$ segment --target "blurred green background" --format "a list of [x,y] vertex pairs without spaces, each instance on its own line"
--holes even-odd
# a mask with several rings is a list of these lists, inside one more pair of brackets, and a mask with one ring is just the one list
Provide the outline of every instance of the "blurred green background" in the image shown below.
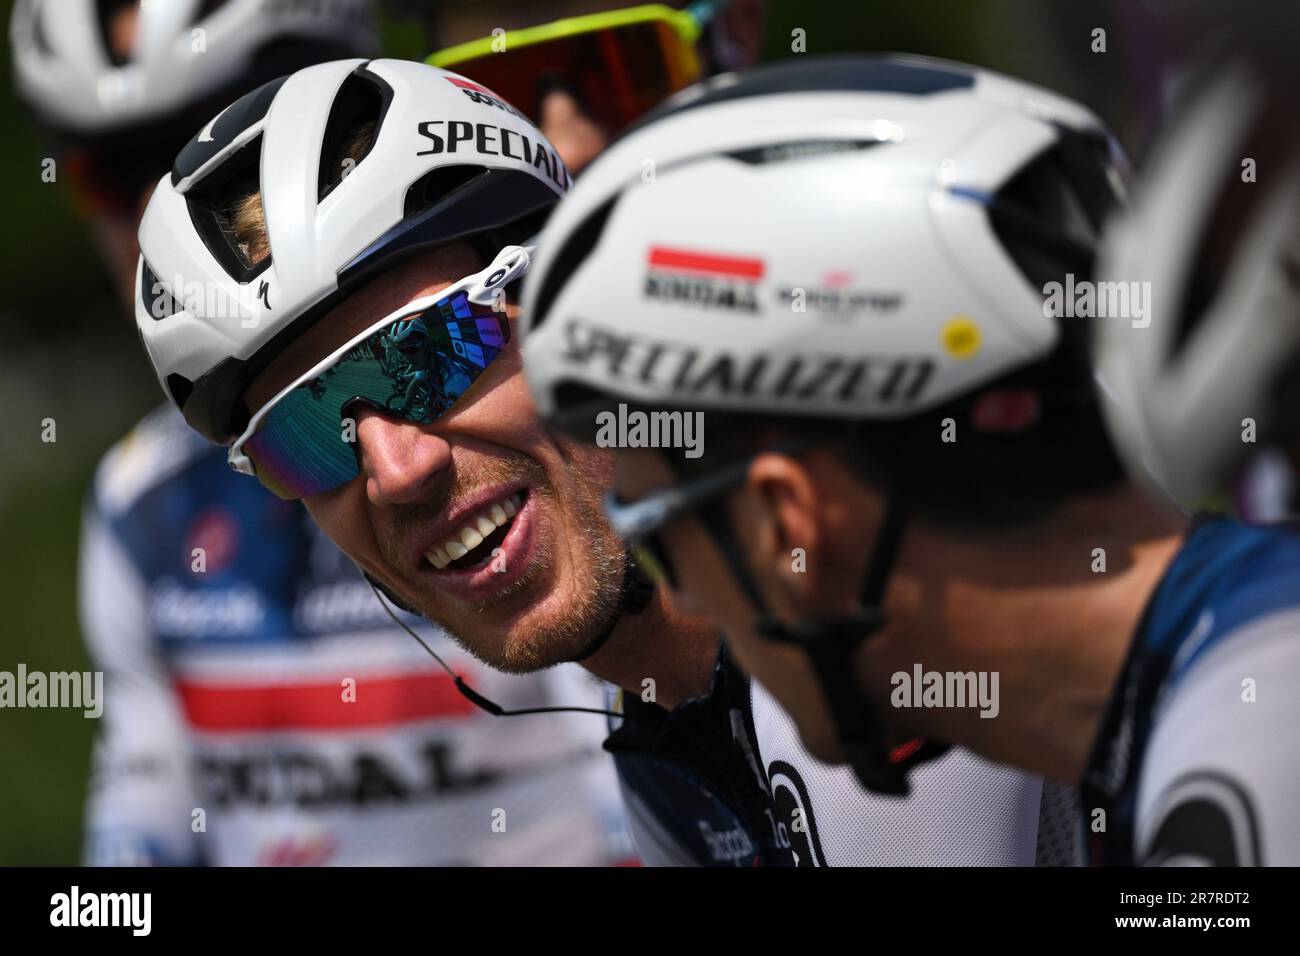
[[[41,182],[42,140],[13,96],[7,30],[10,2],[3,3],[6,41],[0,54],[0,128],[7,131],[0,167],[9,226],[0,231],[4,294],[0,301],[0,398],[7,413],[0,434],[0,670],[81,670],[89,667],[80,640],[74,599],[80,502],[99,456],[162,397],[128,319],[120,310],[62,184]],[[840,3],[823,0],[771,0],[767,5],[767,58],[790,56],[791,30],[804,29],[808,53],[900,50],[966,60],[1046,84],[1089,103],[1118,128],[1130,147],[1140,148],[1150,121],[1149,59],[1162,53],[1139,18],[1099,0],[899,0]],[[84,788],[95,722],[68,710],[2,710],[0,714],[0,864],[71,864],[78,861]],[[433,34],[407,20],[385,22],[385,41],[394,55],[421,56],[432,39],[444,45],[503,28],[527,26],[563,12],[610,8],[615,4],[462,2],[449,6],[401,0],[392,7],[438,27]],[[1092,29],[1107,29],[1107,54],[1091,53]],[[40,436],[43,418],[56,419],[57,442],[43,443]]]

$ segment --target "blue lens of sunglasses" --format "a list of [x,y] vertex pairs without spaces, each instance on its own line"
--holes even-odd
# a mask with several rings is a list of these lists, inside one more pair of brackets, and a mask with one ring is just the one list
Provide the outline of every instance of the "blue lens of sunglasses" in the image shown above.
[[244,452],[254,464],[258,480],[280,498],[295,499],[319,494],[347,483],[358,475],[353,428],[345,428],[348,407],[359,401],[387,415],[422,425],[433,421],[450,409],[503,350],[511,335],[506,315],[472,301],[462,292],[439,301],[422,312],[403,317],[370,333],[324,372],[294,388],[268,411],[257,432],[244,443]]

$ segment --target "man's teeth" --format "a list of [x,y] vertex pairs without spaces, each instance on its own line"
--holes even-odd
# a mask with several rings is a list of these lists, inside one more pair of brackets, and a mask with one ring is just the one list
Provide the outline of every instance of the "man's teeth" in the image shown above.
[[435,569],[442,570],[450,563],[463,557],[479,545],[498,528],[507,524],[517,513],[522,504],[521,497],[517,493],[504,500],[493,504],[477,514],[470,516],[460,528],[426,552],[425,557]]

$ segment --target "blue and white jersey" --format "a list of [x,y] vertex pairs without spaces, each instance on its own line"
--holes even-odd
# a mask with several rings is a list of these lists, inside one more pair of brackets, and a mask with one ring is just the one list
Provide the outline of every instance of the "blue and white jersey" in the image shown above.
[[750,684],[721,647],[707,694],[684,701],[671,711],[622,691],[611,697],[613,708],[625,716],[612,721],[612,731],[604,747],[614,755],[635,844],[641,860],[648,866],[795,866],[790,841],[781,839],[767,782],[757,757],[750,711]]
[[[177,412],[165,408],[148,417],[101,462],[86,511],[78,589],[83,627],[96,668],[105,671],[105,709],[96,745],[85,856],[88,862],[239,865],[282,864],[602,864],[633,859],[611,760],[601,750],[604,721],[583,713],[497,718],[478,710],[456,692],[451,678],[404,632],[395,627],[353,564],[316,527],[299,503],[282,501],[226,466],[225,451],[191,432]],[[408,621],[477,690],[508,708],[599,704],[603,690],[575,664],[527,677],[491,671],[425,621]]]
[[1300,622],[1300,536],[1291,525],[1255,527],[1220,518],[1197,521],[1148,603],[1100,727],[1081,786],[1084,837],[1092,863],[1107,865],[1300,865],[1300,826],[1294,805],[1300,774]]
[[627,718],[605,745],[615,755],[632,830],[640,856],[649,865],[725,866],[1016,865],[1074,865],[1078,860],[1074,831],[1078,802],[1074,789],[1055,785],[1015,768],[995,764],[959,747],[910,771],[912,792],[906,799],[864,791],[850,767],[825,765],[805,750],[792,719],[760,684],[739,671],[724,647],[719,655],[709,692],[668,711],[623,694]]

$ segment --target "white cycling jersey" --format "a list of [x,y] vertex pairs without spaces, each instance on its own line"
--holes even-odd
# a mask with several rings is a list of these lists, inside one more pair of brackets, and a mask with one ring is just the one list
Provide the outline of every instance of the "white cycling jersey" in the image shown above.
[[801,836],[785,826],[796,853],[821,866],[916,865],[1074,865],[1081,861],[1075,838],[1074,791],[1018,769],[990,762],[963,748],[954,748],[937,759],[920,764],[909,772],[910,794],[904,798],[872,794],[863,789],[850,767],[827,765],[811,755],[803,745],[793,720],[757,680],[752,681],[752,712],[758,748],[782,825],[794,820],[796,808],[804,828]]
[[[634,860],[610,759],[599,749],[606,729],[600,717],[578,713],[496,718],[473,707],[411,637],[394,626],[355,567],[319,532],[298,503],[281,501],[226,467],[225,452],[191,432],[176,412],[163,408],[147,418],[101,462],[86,511],[79,583],[81,619],[95,666],[105,672],[105,707],[95,749],[85,854],[87,862],[240,865],[347,864],[597,865]],[[549,705],[600,706],[602,688],[575,664],[527,677],[490,671],[426,622],[407,620],[477,690],[507,708]]]

